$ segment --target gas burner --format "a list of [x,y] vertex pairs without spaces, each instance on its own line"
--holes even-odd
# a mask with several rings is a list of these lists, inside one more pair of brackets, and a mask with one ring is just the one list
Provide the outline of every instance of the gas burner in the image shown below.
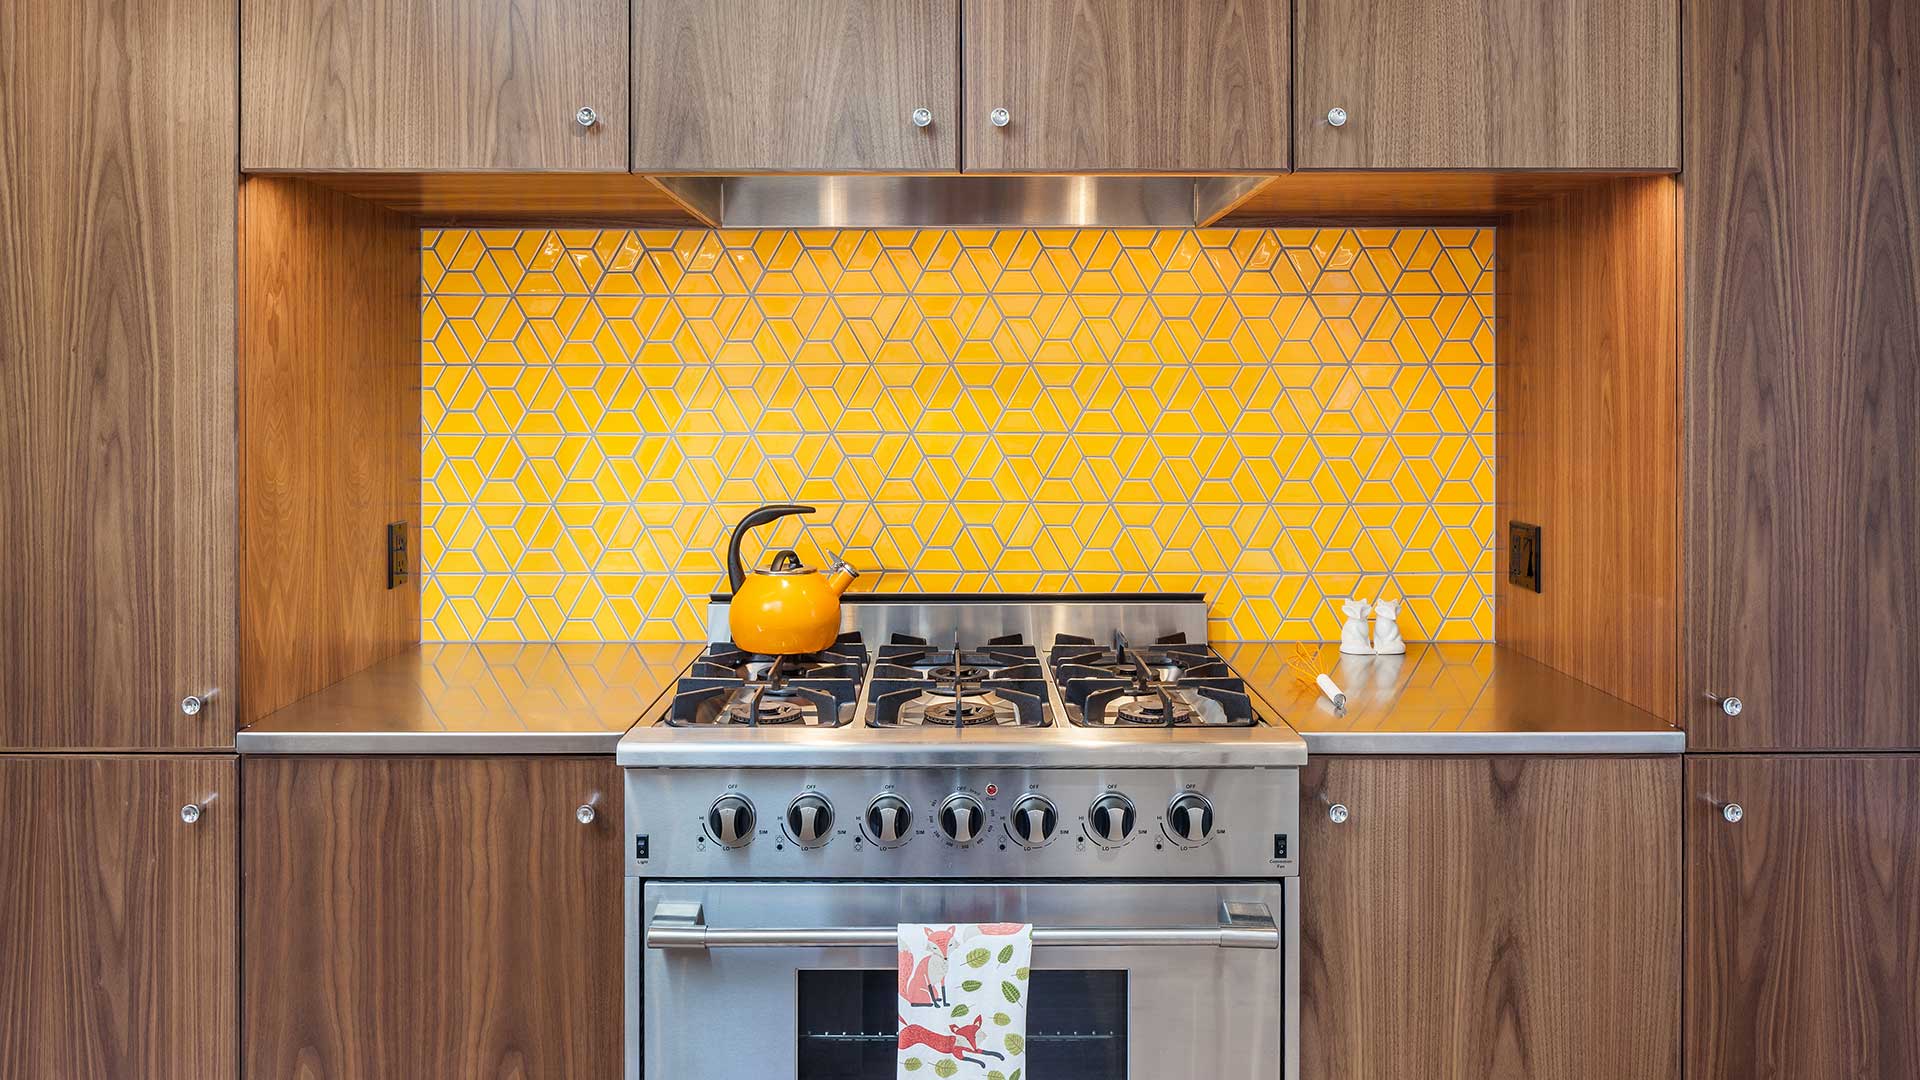
[[688,672],[689,676],[707,678],[734,678],[743,682],[764,681],[777,661],[787,678],[822,678],[862,680],[869,657],[860,633],[853,632],[841,635],[829,649],[815,653],[781,656],[749,653],[728,643],[713,643],[696,659]]
[[933,683],[924,681],[876,678],[869,686],[868,728],[899,728],[937,726],[961,728],[987,726],[1014,728],[1039,728],[1048,726],[1047,689],[1044,681],[990,681],[974,684]]
[[1164,638],[1145,648],[1131,648],[1123,635],[1116,633],[1111,649],[1101,649],[1086,639],[1060,634],[1049,657],[1053,678],[1065,704],[1070,722],[1081,727],[1246,727],[1258,724],[1246,686],[1208,646],[1187,643],[1181,635]]
[[1117,634],[1111,647],[1101,647],[1089,639],[1061,633],[1056,638],[1048,659],[1058,678],[1095,677],[1134,677],[1143,663],[1151,678],[1163,682],[1177,682],[1193,678],[1210,678],[1231,676],[1231,670],[1208,645],[1188,643],[1182,633],[1165,636],[1144,647],[1129,646],[1124,636]]
[[976,685],[989,680],[1039,680],[1044,678],[1037,650],[1023,643],[1018,634],[991,639],[984,647],[963,649],[957,636],[947,647],[936,650],[925,641],[896,633],[891,643],[880,647],[872,675],[877,679],[913,680],[918,679],[947,684]]
[[763,695],[758,701],[744,700],[737,693],[722,710],[724,722],[740,724],[778,725],[801,723],[807,712],[802,704],[789,698],[777,698],[770,701],[766,699],[772,695]]
[[1171,697],[1143,696],[1117,702],[1113,707],[1112,714],[1116,723],[1155,726],[1170,726],[1167,714],[1170,705],[1173,713],[1172,725],[1192,724],[1197,722],[1194,710],[1182,701]]
[[952,700],[935,702],[926,706],[922,715],[922,724],[964,727],[999,722],[999,714],[988,700],[981,698],[957,698]]
[[662,722],[669,727],[740,726],[791,726],[840,727],[850,720],[859,696],[862,672],[854,667],[852,676],[843,676],[843,664],[813,664],[803,658],[799,661],[805,668],[798,677],[788,677],[787,665],[795,658],[776,657],[754,678],[733,675],[727,666],[696,663],[677,683],[675,695]]

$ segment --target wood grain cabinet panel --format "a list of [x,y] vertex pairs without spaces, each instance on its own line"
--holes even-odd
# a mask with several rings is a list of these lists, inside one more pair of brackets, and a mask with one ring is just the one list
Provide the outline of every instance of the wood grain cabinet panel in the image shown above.
[[[241,164],[247,170],[626,170],[628,157],[628,12],[626,0],[241,0]],[[589,128],[575,121],[582,106],[594,109],[598,121]]]
[[[1294,115],[1298,168],[1674,170],[1680,167],[1678,0],[1298,0]],[[1336,106],[1347,111],[1344,126],[1330,125],[1327,113]]]
[[[1920,813],[1920,758],[1899,756],[1853,757],[1740,757],[1690,757],[1687,762],[1686,1047],[1688,1080],[1843,1078],[1850,1080],[1907,1080],[1920,1074]],[[1729,802],[1744,811],[1738,823],[1728,823],[1721,810]]]
[[[217,0],[63,0],[57,3],[7,3],[0,11],[0,422],[0,742],[0,749],[188,749],[232,746],[235,661],[235,126],[237,107],[233,10]],[[194,717],[181,714],[181,698],[214,689],[227,691]]]
[[[1302,861],[1312,869],[1304,875],[1302,981],[1302,1075],[1320,1080],[1588,1080],[1598,1077],[1677,1080],[1679,1067],[1681,869],[1678,759],[1502,758],[1323,758],[1311,763],[1303,776]],[[1348,808],[1345,823],[1335,824],[1328,810],[1335,804]]]
[[[321,1078],[615,1077],[621,1073],[623,1022],[623,882],[620,772],[611,758],[259,758],[246,761],[242,984],[248,1005],[241,1050],[247,1076]],[[583,803],[596,806],[596,820],[583,826],[574,814]]]
[[[1920,62],[1920,6],[1909,0],[1687,0],[1687,154],[1685,230],[1686,627],[1689,748],[1735,750],[1908,750],[1920,748],[1920,441]],[[1745,710],[1730,718],[1705,698],[1708,692],[1739,696]]]
[[[46,757],[0,758],[0,939],[0,1076],[24,1078],[137,1077],[147,1080],[220,1080],[236,1076],[236,871],[239,818],[235,761],[230,757]],[[180,809],[189,803],[206,806],[196,823],[183,822]]]
[[[965,0],[963,18],[965,169],[984,172],[1057,171],[1281,171],[1289,166],[1290,4],[1278,0]],[[993,110],[1003,108],[1009,113],[1005,127],[992,124]]]
[[[633,169],[640,172],[707,171],[951,172],[959,168],[958,0],[633,0],[634,86]],[[931,112],[931,124],[918,128],[912,118],[920,107]]]

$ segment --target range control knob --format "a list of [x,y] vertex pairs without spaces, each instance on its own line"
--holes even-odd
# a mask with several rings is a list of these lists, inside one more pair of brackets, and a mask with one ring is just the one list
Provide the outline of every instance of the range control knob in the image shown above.
[[1113,848],[1125,843],[1131,836],[1135,821],[1135,806],[1129,798],[1117,792],[1111,792],[1098,798],[1089,806],[1088,819],[1094,841],[1104,847]]
[[1014,804],[1009,821],[1009,828],[1016,842],[1027,848],[1037,848],[1049,840],[1058,826],[1058,814],[1055,805],[1043,796],[1031,794],[1021,798]]
[[795,842],[804,847],[813,847],[825,842],[829,837],[834,818],[834,812],[831,804],[824,796],[810,793],[800,795],[791,802],[786,813],[786,821],[788,832]]
[[882,794],[870,802],[865,814],[866,831],[870,840],[881,847],[895,847],[905,842],[909,837],[911,827],[912,809],[904,799],[892,794]]
[[941,831],[948,839],[959,845],[970,845],[976,841],[985,823],[985,808],[978,798],[965,792],[957,792],[949,796],[941,805],[938,814],[938,824]]
[[1206,797],[1196,792],[1184,792],[1174,797],[1168,805],[1167,820],[1170,835],[1179,845],[1196,846],[1208,841],[1214,829],[1214,813],[1212,805]]
[[740,795],[724,795],[713,803],[708,815],[708,825],[710,833],[717,842],[728,848],[740,848],[751,842],[755,821],[754,808],[749,800]]

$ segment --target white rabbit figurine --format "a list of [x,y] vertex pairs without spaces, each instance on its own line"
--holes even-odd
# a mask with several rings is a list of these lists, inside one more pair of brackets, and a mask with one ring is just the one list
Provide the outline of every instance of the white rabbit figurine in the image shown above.
[[1397,655],[1406,653],[1405,642],[1397,622],[1400,600],[1383,600],[1377,600],[1373,607],[1374,619],[1371,651],[1380,655]]
[[1375,650],[1369,641],[1366,619],[1372,608],[1365,600],[1356,598],[1344,601],[1343,612],[1348,618],[1342,629],[1340,648],[1341,654],[1356,655],[1373,655]]

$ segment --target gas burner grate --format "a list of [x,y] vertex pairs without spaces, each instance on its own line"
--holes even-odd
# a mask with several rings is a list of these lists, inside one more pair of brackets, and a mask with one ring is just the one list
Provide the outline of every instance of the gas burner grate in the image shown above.
[[1142,648],[1130,647],[1123,635],[1116,634],[1109,649],[1072,635],[1059,635],[1048,660],[1072,724],[1092,728],[1147,727],[1248,727],[1256,724],[1251,698],[1242,682],[1208,645],[1187,643],[1182,635],[1169,636]]
[[957,698],[929,704],[922,715],[924,724],[963,727],[994,723],[1000,719],[992,703],[979,698]]
[[850,679],[858,681],[863,677],[870,657],[860,633],[851,632],[840,635],[829,649],[819,652],[778,657],[747,652],[727,643],[712,644],[698,656],[687,674],[694,677],[733,678],[749,682],[763,679],[777,661],[788,678]]
[[670,727],[739,726],[792,726],[839,727],[849,722],[858,699],[861,682],[858,668],[848,677],[842,665],[815,665],[790,678],[787,671],[788,657],[776,657],[754,677],[741,677],[725,667],[703,669],[698,663],[679,681],[663,723]]
[[993,681],[956,688],[951,684],[939,685],[920,680],[876,679],[869,686],[869,728],[903,728],[924,726],[975,727],[986,726],[1036,728],[1048,725],[1046,710],[1047,688],[1043,681]]

